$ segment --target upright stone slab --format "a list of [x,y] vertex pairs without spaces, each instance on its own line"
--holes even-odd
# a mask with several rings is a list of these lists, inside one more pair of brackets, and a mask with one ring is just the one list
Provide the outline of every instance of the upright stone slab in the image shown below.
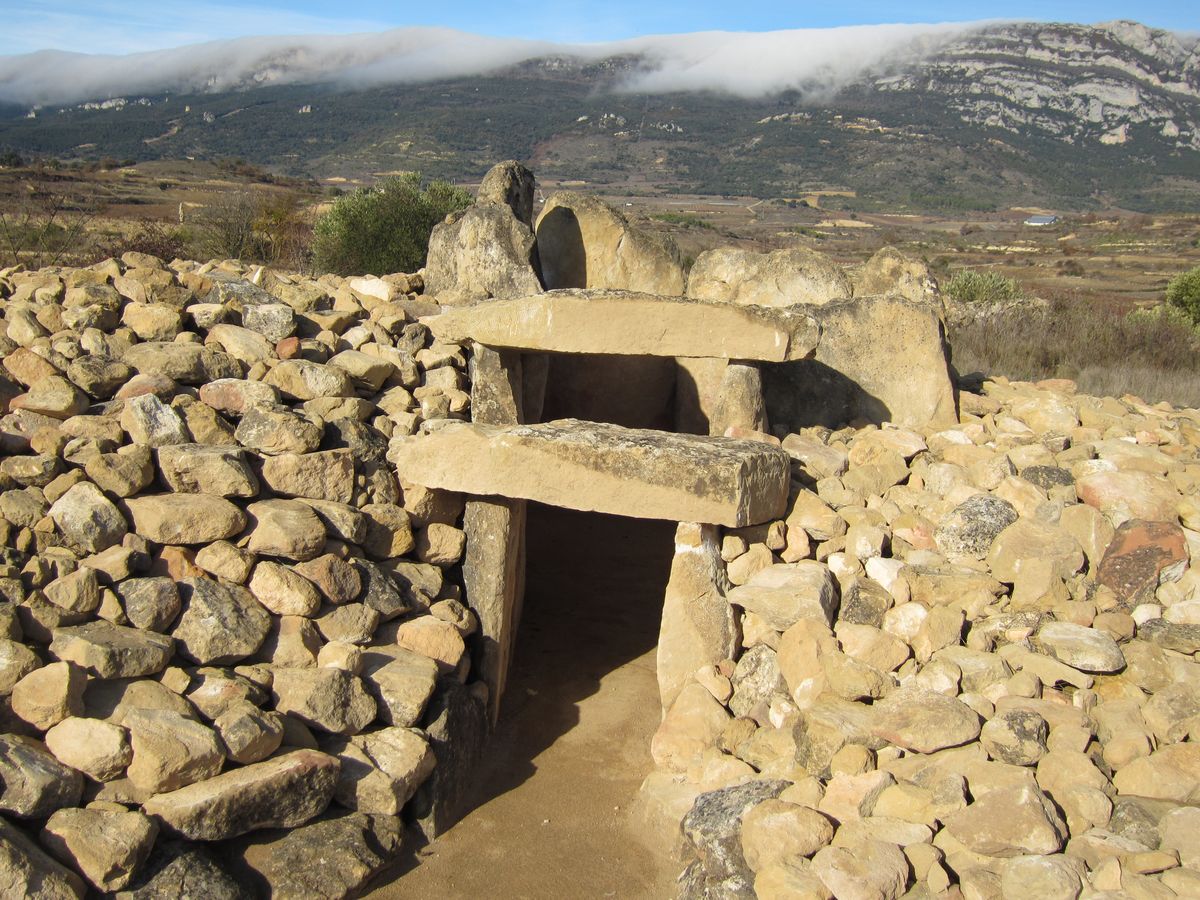
[[471,385],[471,419],[477,423],[491,425],[513,425],[523,422],[523,359],[521,354],[510,351],[496,351],[486,346],[476,345],[472,350],[469,366]]
[[[479,497],[467,500],[463,521],[466,543],[463,565],[463,576],[466,601],[479,617],[480,633],[472,668],[489,687],[489,721],[495,722],[504,688],[515,636],[523,575],[521,560],[526,505],[524,501],[497,497]],[[498,352],[476,344],[471,357],[472,409],[474,421],[486,424],[509,425],[521,422],[523,394],[523,359],[514,352]]]
[[515,641],[523,579],[522,548],[526,510],[525,501],[497,497],[473,499],[467,502],[462,525],[467,536],[463,570],[464,589],[467,602],[479,617],[480,633],[472,668],[489,687],[489,719],[494,724],[497,719]]
[[762,253],[735,247],[721,247],[701,253],[689,273],[687,294],[692,297],[735,304],[771,307],[789,307],[797,304],[820,305],[850,297],[854,289],[842,269],[824,255],[802,247],[788,248]]
[[768,428],[760,368],[752,364],[730,363],[725,369],[717,396],[717,400],[709,420],[709,434],[723,436],[730,427],[766,432]]
[[728,359],[676,357],[675,408],[675,431],[694,434],[706,434],[717,433],[711,428],[721,396],[725,372],[729,365]]
[[491,204],[502,204],[508,206],[520,222],[533,229],[533,211],[535,179],[533,172],[517,161],[506,160],[492,167],[481,182],[476,199],[476,205]]
[[486,176],[474,206],[450,216],[434,228],[430,237],[425,275],[425,295],[443,305],[461,305],[488,299],[517,297],[540,291],[542,286],[534,266],[536,255],[534,235],[531,229],[533,176],[527,169],[511,161],[496,165]]
[[813,311],[821,332],[814,359],[764,369],[769,415],[772,423],[786,425],[793,433],[809,425],[841,426],[856,418],[878,423],[888,421],[913,429],[948,427],[957,422],[954,392],[950,377],[944,330],[937,310],[931,304],[913,302],[897,296],[856,298],[827,304]]
[[438,689],[426,713],[424,730],[437,761],[433,771],[410,802],[418,826],[427,839],[431,840],[455,824],[464,812],[470,790],[482,759],[488,733],[487,714],[483,704],[473,694],[471,690],[451,676],[439,681]]
[[862,266],[852,274],[855,296],[896,295],[917,303],[927,303],[939,313],[943,312],[943,305],[937,281],[924,262],[907,256],[893,246],[885,246],[878,251]]
[[685,278],[678,251],[670,241],[632,226],[622,214],[594,196],[561,190],[548,198],[537,221],[536,234],[544,284],[549,289],[576,287],[604,287],[676,295],[683,293]]
[[663,711],[668,710],[698,668],[735,656],[740,636],[735,615],[723,592],[729,586],[721,558],[719,529],[714,526],[681,523],[676,530],[675,552],[665,596],[657,650],[657,675]]
[[429,434],[394,440],[388,454],[403,479],[414,483],[476,495],[494,495],[539,501],[559,507],[627,516],[739,526],[759,524],[781,516],[786,507],[791,463],[785,451],[760,442],[676,434],[567,419],[541,424],[503,427],[461,423],[449,424]]

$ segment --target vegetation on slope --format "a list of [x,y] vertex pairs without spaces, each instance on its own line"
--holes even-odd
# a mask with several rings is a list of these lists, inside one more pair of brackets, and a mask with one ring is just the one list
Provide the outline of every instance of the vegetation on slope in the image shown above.
[[599,91],[596,80],[516,70],[496,75],[350,91],[311,85],[273,86],[242,92],[152,98],[151,105],[130,104],[121,110],[84,109],[46,110],[31,120],[15,109],[0,110],[0,146],[24,155],[150,159],[243,157],[278,172],[297,176],[371,178],[381,173],[419,170],[434,178],[458,180],[479,177],[496,159],[515,158],[533,163],[542,178],[567,178],[620,187],[627,192],[676,192],[794,199],[818,188],[841,188],[853,193],[837,203],[854,210],[971,212],[1015,205],[1084,209],[1114,205],[1143,210],[1184,210],[1200,201],[1195,151],[1180,151],[1159,136],[1133,131],[1130,145],[1069,144],[1033,132],[1018,134],[964,123],[939,97],[849,89],[826,106],[810,106],[793,92],[754,100],[711,93],[640,95]]
[[434,226],[449,214],[466,208],[471,202],[471,194],[444,181],[434,181],[422,187],[420,174],[412,173],[404,176],[388,178],[373,188],[361,188],[336,200],[331,209],[318,220],[314,229],[313,258],[316,269],[342,275],[383,274],[414,271],[424,265],[430,236]]

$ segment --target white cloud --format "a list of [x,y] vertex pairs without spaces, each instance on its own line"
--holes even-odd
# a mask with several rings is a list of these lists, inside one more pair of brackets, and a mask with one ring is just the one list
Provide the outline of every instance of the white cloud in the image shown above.
[[977,26],[956,23],[936,25],[874,25],[748,33],[712,32],[645,38],[622,42],[622,46],[643,53],[655,63],[651,69],[634,77],[626,86],[628,90],[654,92],[713,90],[754,97],[793,88],[822,92],[832,90],[871,71],[913,61]]
[[58,104],[82,100],[153,93],[223,90],[256,83],[301,83],[332,80],[359,86],[434,80],[493,71],[529,59],[550,55],[595,59],[632,52],[643,55],[647,65],[620,87],[633,91],[715,90],[753,97],[793,87],[809,91],[829,91],[865,73],[911,60],[979,25],[945,24],[941,25],[882,25],[766,32],[711,32],[646,37],[605,43],[573,44],[480,36],[446,29],[410,28],[364,34],[242,38],[124,56],[72,54],[46,51],[15,57],[0,57],[0,98],[28,104]]

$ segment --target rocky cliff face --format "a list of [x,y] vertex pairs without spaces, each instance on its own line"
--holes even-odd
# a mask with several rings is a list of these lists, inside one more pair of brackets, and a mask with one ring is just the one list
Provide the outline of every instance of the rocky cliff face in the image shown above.
[[1124,144],[1151,132],[1183,149],[1200,150],[1200,45],[1185,46],[1179,35],[1150,29],[1137,23],[1120,21],[1096,26],[1053,24],[1015,24],[990,27],[954,42],[908,71],[871,80],[879,92],[919,92],[944,103],[967,123],[1021,133],[1033,129],[1070,143],[1096,140],[1104,144]]
[[[421,67],[421,59],[452,60],[441,45],[392,56],[404,64],[366,81],[345,77],[347,56],[273,45],[211,80],[211,58],[172,51],[173,70],[189,74],[174,88],[142,79],[124,96],[114,87],[100,99],[41,109],[0,102],[0,146],[26,154],[128,158],[239,157],[287,174],[366,179],[381,171],[413,170],[456,180],[481,176],[488,158],[535,160],[546,177],[620,187],[632,171],[660,190],[772,198],[795,197],[819,187],[855,192],[859,203],[875,209],[956,210],[1036,205],[1067,210],[1114,206],[1145,211],[1191,211],[1200,200],[1200,53],[1194,40],[1126,21],[1097,26],[1021,23],[973,26],[848,49],[845,66],[822,63],[846,34],[789,35],[684,35],[584,50],[548,44],[522,45],[467,69]],[[761,62],[740,41],[767,41],[779,52],[761,55],[763,72],[776,71],[778,82],[738,80],[738,72]],[[359,57],[382,46],[363,37]],[[5,96],[5,67],[0,60],[0,99]]]

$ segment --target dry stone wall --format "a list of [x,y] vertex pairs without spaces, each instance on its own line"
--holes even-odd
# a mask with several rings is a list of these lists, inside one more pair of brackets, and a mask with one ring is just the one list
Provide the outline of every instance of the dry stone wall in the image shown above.
[[[460,565],[464,554],[463,497],[400,482],[384,457],[389,439],[471,414],[467,358],[460,346],[436,341],[415,318],[438,309],[421,298],[421,276],[313,279],[228,263],[198,265],[131,254],[89,268],[0,272],[5,335],[0,338],[0,813],[0,884],[56,896],[116,891],[130,897],[176,896],[181,883],[196,896],[343,896],[396,858],[406,820],[434,834],[450,822],[485,736],[487,690],[471,671],[479,619],[464,603]],[[251,847],[238,839],[265,829],[290,829]]]

